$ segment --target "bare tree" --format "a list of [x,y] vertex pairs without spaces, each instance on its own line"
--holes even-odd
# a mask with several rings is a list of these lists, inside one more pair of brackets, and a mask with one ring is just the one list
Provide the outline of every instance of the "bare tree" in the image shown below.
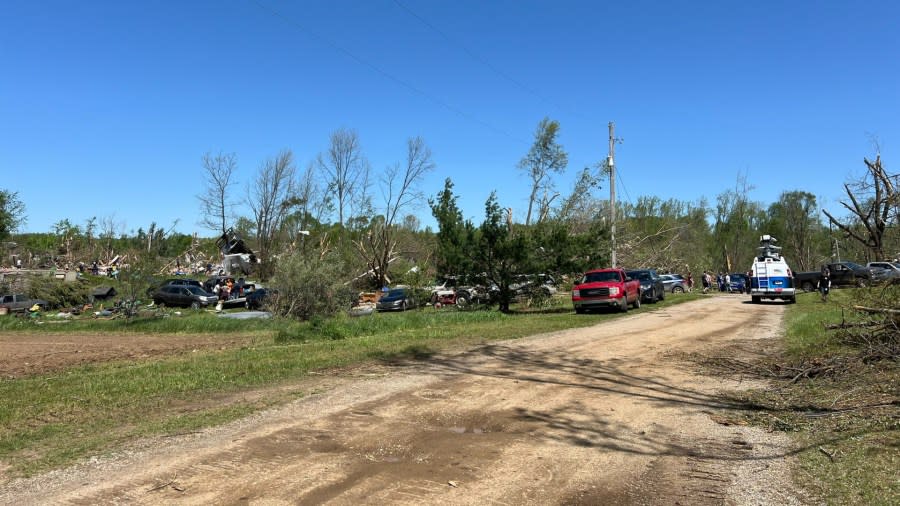
[[535,134],[535,140],[529,152],[519,163],[519,168],[526,172],[531,180],[532,184],[525,224],[530,226],[534,204],[538,202],[538,222],[548,215],[549,207],[558,195],[554,191],[553,183],[551,178],[553,173],[561,173],[565,171],[568,161],[568,155],[557,141],[560,126],[557,121],[544,118],[539,124]]
[[103,263],[108,263],[114,258],[115,254],[113,241],[119,236],[123,235],[124,231],[124,223],[116,220],[115,215],[111,215],[102,218],[100,222],[100,239],[104,241],[104,254]]
[[397,164],[387,169],[379,184],[384,201],[383,214],[371,222],[368,230],[356,243],[357,248],[377,285],[382,286],[389,284],[389,266],[398,256],[398,231],[402,224],[398,222],[402,217],[402,212],[420,202],[424,202],[424,196],[418,187],[426,174],[435,168],[431,151],[420,137],[408,139],[407,146],[407,156],[405,165]]
[[295,167],[292,151],[284,150],[276,156],[265,161],[260,166],[252,186],[248,187],[248,202],[253,214],[255,224],[258,256],[263,264],[261,276],[265,277],[271,265],[271,256],[283,221],[289,212],[293,203],[295,182]]
[[330,145],[327,155],[320,154],[317,158],[317,164],[319,168],[327,177],[328,193],[335,198],[339,225],[344,226],[346,217],[345,213],[355,197],[365,193],[368,182],[369,165],[362,152],[358,135],[354,130],[340,129],[332,133],[330,137]]
[[306,238],[312,229],[321,223],[323,216],[327,211],[329,207],[324,194],[324,190],[318,182],[315,166],[311,164],[303,173],[296,183],[290,207],[292,211],[285,219],[283,223],[283,229],[290,246],[290,250],[305,249],[307,242]]
[[875,260],[885,260],[884,237],[887,229],[897,222],[897,214],[900,197],[897,192],[898,176],[887,172],[884,168],[879,153],[874,161],[864,158],[867,169],[866,174],[859,180],[843,184],[849,201],[841,201],[841,205],[852,213],[852,217],[856,220],[841,221],[823,208],[823,213],[828,217],[829,221],[841,230],[845,236],[859,242],[873,254]]
[[234,205],[229,190],[234,184],[234,172],[237,166],[237,159],[234,153],[225,154],[221,153],[214,156],[209,153],[204,154],[202,161],[204,172],[204,192],[197,195],[201,209],[201,225],[212,230],[217,230],[224,234],[228,228],[227,220]]

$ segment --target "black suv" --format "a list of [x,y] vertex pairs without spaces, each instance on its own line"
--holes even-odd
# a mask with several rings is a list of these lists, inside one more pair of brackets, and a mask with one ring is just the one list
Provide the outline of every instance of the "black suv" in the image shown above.
[[654,269],[642,269],[640,270],[629,270],[625,273],[631,278],[640,280],[642,300],[644,302],[654,303],[665,299],[665,288],[662,280]]

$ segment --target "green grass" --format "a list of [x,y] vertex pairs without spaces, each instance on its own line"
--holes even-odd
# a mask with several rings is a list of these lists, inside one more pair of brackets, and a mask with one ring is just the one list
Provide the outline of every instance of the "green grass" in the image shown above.
[[[787,312],[785,340],[788,360],[813,363],[844,356],[847,366],[840,371],[791,384],[777,385],[777,390],[754,393],[757,399],[774,406],[795,406],[787,410],[776,410],[763,422],[771,428],[792,431],[804,450],[800,455],[799,480],[827,504],[900,504],[900,481],[897,477],[900,461],[900,369],[895,361],[858,361],[859,350],[841,343],[834,331],[826,331],[825,325],[860,321],[868,317],[849,309],[853,304],[876,305],[897,296],[877,289],[853,289],[832,290],[828,303],[822,303],[817,293],[803,294]],[[817,411],[827,413],[823,416],[809,417],[804,412]],[[771,419],[777,419],[780,425],[771,425]]]
[[[245,401],[245,393],[298,381],[312,371],[406,358],[423,358],[440,351],[462,349],[480,343],[596,324],[620,316],[616,313],[575,315],[567,297],[561,296],[542,309],[523,308],[509,315],[493,311],[464,311],[427,309],[354,318],[343,317],[307,322],[283,320],[225,320],[204,312],[184,312],[182,317],[139,319],[134,322],[87,320],[53,326],[16,318],[0,319],[2,330],[38,332],[64,327],[67,332],[125,332],[179,334],[247,333],[260,336],[253,346],[175,356],[139,362],[115,362],[76,367],[54,374],[0,381],[0,461],[11,467],[9,473],[25,475],[64,465],[78,458],[112,449],[135,438],[190,431],[228,421],[305,393],[298,387],[286,393],[268,393],[255,401]],[[665,302],[641,307],[640,313],[701,297],[687,294],[667,298]]]

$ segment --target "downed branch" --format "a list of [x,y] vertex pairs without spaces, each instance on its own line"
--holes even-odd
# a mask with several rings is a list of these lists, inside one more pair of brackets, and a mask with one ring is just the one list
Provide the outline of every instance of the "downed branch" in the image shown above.
[[152,492],[158,490],[165,488],[171,485],[176,481],[177,477],[177,473],[176,471],[171,479],[171,480],[163,484],[154,487],[147,490],[146,493]]
[[857,305],[853,305],[852,308],[859,311],[870,313],[895,314],[900,314],[900,309],[884,308],[876,308]]

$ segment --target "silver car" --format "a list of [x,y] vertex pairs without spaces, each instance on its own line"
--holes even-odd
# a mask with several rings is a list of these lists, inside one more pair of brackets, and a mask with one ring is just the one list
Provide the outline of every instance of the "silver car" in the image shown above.
[[665,274],[660,276],[661,280],[662,280],[665,291],[672,293],[684,293],[687,289],[687,282],[683,279],[681,275],[673,274]]

